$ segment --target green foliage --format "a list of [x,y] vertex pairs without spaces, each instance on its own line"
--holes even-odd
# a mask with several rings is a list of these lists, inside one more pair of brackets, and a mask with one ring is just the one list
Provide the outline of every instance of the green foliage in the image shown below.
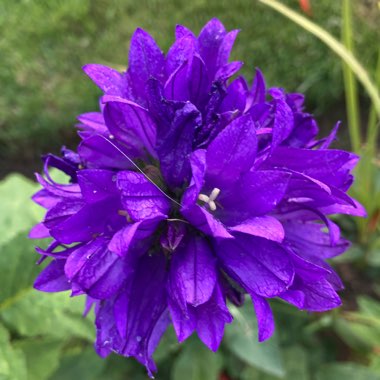
[[31,203],[29,199],[38,188],[36,184],[29,180],[18,174],[10,174],[5,180],[1,182],[0,191],[1,206],[0,221],[0,228],[1,232],[0,237],[0,245],[5,243],[14,237],[19,233],[27,229],[40,219],[41,215],[42,215],[41,210],[38,206]]
[[342,314],[340,318],[335,321],[335,330],[342,340],[353,349],[359,351],[370,352],[379,346],[380,338],[380,302],[374,300],[368,297],[362,296],[357,298],[358,306],[358,311],[354,312],[346,312]]
[[47,380],[54,371],[58,368],[63,344],[63,340],[54,340],[47,338],[42,340],[34,339],[25,339],[21,340],[13,345],[22,352],[25,358],[27,371],[27,376],[28,380]]
[[248,364],[264,371],[265,372],[279,376],[283,376],[285,372],[283,366],[276,334],[268,341],[261,343],[258,342],[257,329],[257,325],[253,308],[248,300],[243,308],[238,308],[231,306],[231,311],[234,317],[235,321],[226,328],[226,342],[227,346],[235,355]]
[[201,380],[205,379],[214,380],[218,380],[219,374],[221,368],[222,362],[220,354],[211,352],[206,348],[196,339],[192,339],[185,344],[181,353],[180,353],[173,366],[171,380]]
[[316,380],[346,380],[350,379],[355,380],[380,380],[380,374],[373,371],[363,366],[355,364],[349,363],[345,364],[342,363],[338,364],[330,364],[323,367],[318,371],[317,375]]
[[21,350],[16,348],[12,347],[9,337],[8,331],[0,324],[0,379],[5,380],[24,380],[26,377],[26,366],[25,359]]

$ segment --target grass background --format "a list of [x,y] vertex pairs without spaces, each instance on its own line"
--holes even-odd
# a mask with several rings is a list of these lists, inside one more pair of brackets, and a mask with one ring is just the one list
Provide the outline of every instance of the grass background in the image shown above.
[[[62,144],[75,146],[76,138],[73,126],[77,114],[96,109],[99,92],[81,70],[82,65],[92,62],[127,66],[127,54],[130,37],[137,26],[143,27],[155,37],[163,50],[167,50],[174,39],[174,24],[181,23],[198,32],[203,24],[212,17],[220,18],[228,29],[241,28],[232,57],[246,61],[242,72],[250,79],[255,65],[263,70],[269,84],[283,86],[289,91],[301,91],[307,94],[309,108],[329,129],[336,119],[344,117],[344,112],[341,108],[343,93],[342,77],[340,63],[323,44],[274,12],[251,0],[224,1],[220,0],[98,0],[0,0],[0,177],[15,169],[28,174],[38,166],[39,156],[44,152],[51,151],[56,152]],[[380,32],[375,28],[380,18],[375,0],[355,0],[355,38],[359,56],[366,66],[374,68]],[[340,1],[319,0],[312,2],[314,20],[335,35],[340,35]],[[287,0],[287,4],[299,10],[299,1]]]

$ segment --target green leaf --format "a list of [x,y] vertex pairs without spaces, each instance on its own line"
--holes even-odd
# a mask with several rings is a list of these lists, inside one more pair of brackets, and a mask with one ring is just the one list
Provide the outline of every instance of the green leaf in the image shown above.
[[379,345],[380,339],[380,302],[365,296],[360,296],[356,299],[360,310],[356,312],[345,313],[339,318],[335,320],[334,327],[339,336],[351,347],[358,350],[369,350]]
[[380,327],[380,302],[365,296],[360,296],[357,298],[358,306],[359,304],[359,309],[363,314],[374,317],[379,320],[379,329]]
[[16,348],[12,347],[9,338],[9,334],[4,326],[0,325],[0,380],[25,380],[27,377],[26,365],[24,356],[22,351]]
[[357,380],[380,380],[380,374],[376,374],[375,372],[368,368],[354,363],[335,363],[324,365],[317,373],[316,380],[346,380],[350,379]]
[[186,342],[182,351],[174,363],[171,378],[173,380],[216,380],[218,379],[221,366],[221,362],[220,355],[211,351],[204,346],[199,340],[194,338]]
[[[94,352],[93,348],[88,348],[81,352],[74,354],[65,355],[65,356],[61,358],[60,366],[53,374],[50,378],[50,380],[66,380],[70,379],[77,380],[93,380],[98,378],[98,377],[105,367],[105,361],[101,358]],[[103,378],[108,380],[107,376]]]
[[2,203],[0,217],[0,228],[1,232],[0,237],[0,246],[14,237],[21,232],[29,229],[41,218],[43,211],[40,207],[32,202],[30,198],[38,189],[39,186],[21,175],[17,174],[11,174],[0,183],[0,198]]
[[9,303],[14,301],[14,298],[22,296],[24,292],[30,289],[37,275],[42,269],[35,264],[39,257],[34,250],[34,244],[39,245],[39,242],[33,242],[27,239],[26,230],[9,241],[0,248],[0,311]]
[[42,335],[59,338],[64,338],[77,337],[93,341],[94,337],[94,327],[91,318],[82,316],[84,305],[84,297],[70,297],[68,292],[51,294],[52,293],[43,293],[32,289],[0,312],[0,316],[6,324],[21,335],[27,337]]
[[376,267],[380,267],[380,237],[377,237],[371,245],[369,249],[367,260],[368,260],[369,265]]
[[305,350],[300,346],[295,346],[288,348],[283,352],[286,371],[286,378],[293,380],[310,380],[310,375],[308,369],[308,358]]
[[162,338],[157,349],[154,354],[154,359],[157,363],[158,362],[165,360],[169,355],[177,351],[178,351],[179,347],[178,341],[176,335],[172,326],[170,326]]
[[376,335],[374,336],[369,327],[356,322],[350,322],[340,317],[334,321],[334,327],[335,331],[342,340],[350,347],[359,351],[369,351],[373,345],[375,339],[377,339]]
[[230,306],[230,310],[234,317],[234,322],[226,327],[225,339],[225,343],[228,348],[243,361],[269,374],[277,376],[283,376],[285,371],[276,334],[273,335],[271,339],[261,343],[258,342],[257,325],[254,311],[252,305],[248,303],[241,308]]
[[[304,349],[300,346],[293,346],[288,348],[283,351],[284,361],[286,373],[284,377],[281,376],[281,378],[295,380],[309,380],[310,376],[308,368],[308,358],[306,353]],[[242,373],[242,380],[276,380],[280,377],[264,373],[256,368],[252,367],[246,367]]]
[[22,350],[25,357],[28,376],[28,380],[43,380],[48,379],[51,374],[58,368],[61,351],[63,345],[62,341],[48,339],[40,340],[35,340],[27,339],[15,343],[14,346]]

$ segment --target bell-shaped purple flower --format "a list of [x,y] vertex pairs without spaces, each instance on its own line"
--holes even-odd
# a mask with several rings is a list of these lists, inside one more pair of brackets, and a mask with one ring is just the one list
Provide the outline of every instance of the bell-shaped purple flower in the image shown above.
[[[352,153],[328,148],[336,136],[338,125],[326,139],[317,140],[318,124],[303,108],[304,96],[276,88],[267,89],[262,73],[257,70],[251,87],[238,73],[243,63],[228,61],[238,30],[227,32],[219,20],[213,19],[204,26],[198,37],[182,25],[176,27],[176,40],[165,55],[148,33],[138,28],[131,40],[128,71],[121,73],[104,66],[92,64],[84,67],[85,72],[101,88],[100,111],[80,115],[78,127],[81,140],[76,153],[63,148],[62,157],[44,156],[44,176],[36,175],[42,187],[32,199],[46,209],[45,219],[31,230],[31,238],[52,238],[48,249],[37,248],[43,259],[52,260],[35,281],[35,287],[42,291],[53,292],[71,290],[73,296],[87,295],[87,310],[94,304],[97,331],[96,350],[102,357],[112,352],[134,357],[146,367],[150,376],[156,369],[152,355],[168,325],[172,323],[180,343],[195,332],[211,350],[217,350],[223,336],[225,324],[232,322],[227,300],[240,306],[246,294],[251,299],[257,316],[260,341],[268,339],[274,331],[274,320],[268,299],[279,298],[307,311],[325,311],[341,305],[337,291],[344,285],[326,260],[344,252],[350,244],[340,236],[339,227],[327,217],[332,214],[365,215],[363,208],[346,193],[354,179],[351,173],[359,158]],[[49,176],[49,166],[66,173],[68,180],[66,184],[58,184]]]

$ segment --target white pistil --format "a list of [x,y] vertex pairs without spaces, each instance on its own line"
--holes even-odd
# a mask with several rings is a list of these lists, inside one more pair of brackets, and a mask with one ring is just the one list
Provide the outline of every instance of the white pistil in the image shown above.
[[211,192],[209,196],[208,196],[204,194],[199,194],[198,199],[203,202],[207,203],[211,211],[215,211],[217,207],[215,201],[218,196],[220,193],[220,189],[218,188],[214,188]]

